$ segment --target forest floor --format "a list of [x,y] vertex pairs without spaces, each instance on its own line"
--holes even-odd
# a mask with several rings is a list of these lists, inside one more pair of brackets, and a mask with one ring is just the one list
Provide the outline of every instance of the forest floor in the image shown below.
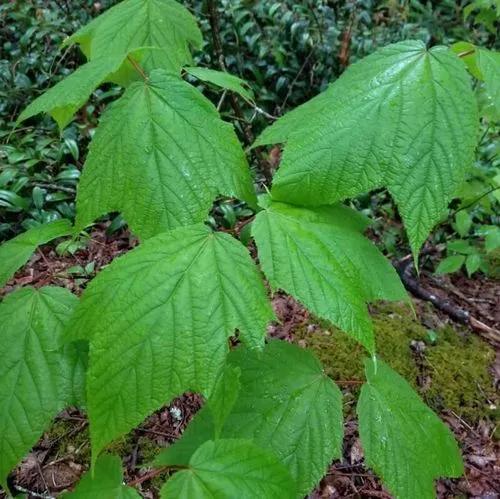
[[[407,305],[381,303],[371,307],[380,356],[405,377],[419,392],[422,397],[447,423],[459,441],[465,462],[465,477],[458,479],[442,479],[437,482],[438,497],[498,498],[500,489],[500,401],[498,389],[500,385],[500,348],[490,336],[456,323],[425,301],[414,299],[415,315]],[[355,416],[356,397],[363,380],[362,360],[364,354],[362,348],[338,330],[311,315],[293,299],[283,294],[275,294],[273,304],[279,321],[269,327],[269,335],[313,349],[323,364],[326,372],[343,390],[346,422],[343,458],[332,465],[310,498],[390,497],[378,480],[364,465]],[[52,498],[73,487],[88,466],[90,457],[87,418],[77,409],[68,409],[59,415],[53,424],[10,478],[11,491],[25,492],[30,497]],[[117,442],[109,450],[122,456],[127,484],[136,486],[144,498],[157,498],[159,489],[166,478],[165,473],[159,474],[148,465],[157,452],[177,439],[204,401],[198,395],[186,394],[155,413],[138,428]],[[6,293],[21,285],[41,286],[58,284],[79,295],[89,279],[104,266],[136,245],[136,241],[125,231],[108,237],[102,225],[93,230],[86,247],[69,256],[58,256],[50,246],[42,247],[31,260],[0,293]],[[424,272],[420,277],[422,286],[453,305],[467,310],[489,328],[500,329],[500,289],[498,282],[484,278],[470,279],[457,275],[437,278]]]

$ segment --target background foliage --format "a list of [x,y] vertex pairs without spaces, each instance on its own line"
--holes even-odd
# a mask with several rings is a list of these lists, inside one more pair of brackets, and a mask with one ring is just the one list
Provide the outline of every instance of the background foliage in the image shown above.
[[[490,48],[497,46],[495,21],[489,10],[467,7],[468,1],[366,0],[337,1],[326,0],[276,1],[220,0],[220,32],[228,70],[247,80],[255,93],[257,105],[271,115],[279,116],[315,95],[341,74],[347,65],[389,43],[409,38],[420,39],[431,45],[465,40]],[[82,156],[95,128],[100,109],[120,91],[111,86],[95,92],[90,102],[61,136],[52,120],[46,117],[15,130],[15,121],[21,109],[49,87],[74,70],[84,60],[77,48],[59,49],[64,38],[117,1],[111,0],[96,2],[85,0],[11,0],[0,6],[0,241],[8,239],[32,226],[60,218],[73,219],[75,189],[84,160]],[[450,216],[433,235],[434,240],[451,259],[446,259],[438,271],[447,272],[466,267],[469,274],[478,271],[492,273],[492,257],[499,245],[498,216],[500,160],[498,156],[498,125],[485,118],[483,125],[483,136],[476,164],[450,212]],[[380,244],[387,254],[398,256],[407,252],[407,244],[399,223],[388,224],[388,218],[394,218],[395,207],[385,192],[377,192],[355,200],[356,205],[378,221],[375,231]],[[204,45],[196,58],[197,65],[219,67],[212,40],[206,0],[187,0],[186,4],[199,19],[204,36]],[[231,228],[241,218],[250,215],[245,205],[222,202],[215,208],[213,222]],[[269,123],[269,118],[242,102],[242,112],[247,125],[240,125],[241,140],[248,142],[244,129],[250,125],[254,136]],[[219,107],[227,119],[235,119],[229,100],[221,98],[220,92],[207,88],[207,94]],[[270,168],[277,167],[279,153],[273,150],[269,158]],[[119,227],[122,223],[118,217],[112,227]]]

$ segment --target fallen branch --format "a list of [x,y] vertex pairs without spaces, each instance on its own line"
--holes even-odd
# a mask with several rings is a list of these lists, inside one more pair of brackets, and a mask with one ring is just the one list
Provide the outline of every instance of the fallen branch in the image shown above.
[[455,321],[469,326],[480,333],[485,338],[496,345],[500,345],[500,331],[493,328],[473,317],[470,312],[456,305],[449,300],[440,297],[422,286],[416,277],[415,278],[412,272],[413,263],[411,258],[404,258],[396,263],[395,267],[406,289],[412,293],[416,297],[431,303],[439,310],[446,314]]
[[76,189],[69,187],[61,186],[57,184],[51,183],[35,182],[30,184],[32,186],[40,187],[41,188],[59,191],[64,192],[71,194],[76,194]]

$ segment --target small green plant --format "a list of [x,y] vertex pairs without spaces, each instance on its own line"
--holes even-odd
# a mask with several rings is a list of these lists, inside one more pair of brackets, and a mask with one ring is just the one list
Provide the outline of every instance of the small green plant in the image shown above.
[[[188,72],[245,97],[246,84],[221,72],[192,70],[190,48],[201,46],[201,34],[191,13],[173,0],[125,0],[71,36],[64,44],[79,44],[88,61],[29,105],[20,115],[19,122],[45,111],[64,129],[98,86],[108,81],[124,87],[122,95],[104,110],[89,149],[77,192],[75,228],[56,222],[28,231],[0,247],[2,283],[26,261],[39,243],[81,231],[105,214],[120,211],[141,244],[100,272],[89,284],[80,300],[63,288],[21,289],[9,294],[0,305],[0,482],[7,491],[7,476],[61,409],[72,404],[86,409],[89,418],[93,471],[84,477],[70,497],[140,497],[134,488],[123,486],[119,459],[102,453],[152,413],[186,390],[202,394],[207,401],[178,442],[159,453],[152,465],[162,470],[175,470],[162,489],[162,497],[189,498],[229,497],[296,498],[310,493],[332,461],[341,457],[343,429],[341,392],[310,351],[279,341],[266,341],[266,327],[274,318],[262,271],[272,290],[281,289],[295,297],[318,317],[336,325],[365,348],[367,354],[357,414],[365,458],[396,498],[433,498],[435,478],[460,476],[464,472],[459,449],[449,429],[422,401],[405,380],[377,356],[376,339],[367,305],[378,300],[410,301],[393,267],[363,234],[370,220],[340,202],[375,188],[387,188],[397,204],[416,260],[422,244],[442,217],[473,160],[478,138],[478,111],[464,57],[441,45],[429,49],[420,41],[394,43],[353,65],[323,93],[286,115],[263,132],[253,147],[284,143],[283,160],[268,193],[257,197],[247,159],[232,126],[222,120],[213,104],[183,78]],[[257,248],[260,268],[239,240],[206,224],[214,199],[229,227],[235,226],[235,204],[220,202],[220,196],[239,199],[258,213],[250,226]],[[497,88],[495,55],[474,47],[473,54],[489,59],[480,74],[489,93]]]
[[498,215],[500,203],[500,158],[498,154],[498,145],[495,139],[499,130],[498,123],[492,120],[490,114],[492,108],[491,103],[486,107],[482,106],[483,99],[480,85],[476,92],[483,121],[481,135],[485,140],[480,141],[476,162],[467,174],[466,180],[457,193],[457,203],[448,220],[448,225],[443,224],[440,234],[436,234],[435,242],[446,244],[446,257],[442,259],[436,269],[437,274],[452,273],[464,269],[469,276],[479,271],[488,276],[497,276],[497,266],[495,260],[500,248],[500,232]]
[[437,274],[445,274],[454,273],[464,266],[469,276],[480,270],[487,275],[491,274],[490,263],[490,256],[500,248],[500,229],[495,226],[481,226],[478,232],[484,239],[484,244],[474,244],[474,240],[456,239],[452,240],[447,243],[447,257],[440,262],[436,270]]

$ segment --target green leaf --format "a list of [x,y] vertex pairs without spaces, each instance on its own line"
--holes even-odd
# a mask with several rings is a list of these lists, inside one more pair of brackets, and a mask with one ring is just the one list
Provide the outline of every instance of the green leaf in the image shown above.
[[[330,85],[327,90],[319,94],[303,104],[287,113],[270,126],[265,129],[257,138],[252,147],[282,143],[288,143],[290,138],[295,136],[304,125],[304,119],[309,120],[308,125],[313,126],[315,121],[331,106],[332,95],[332,85]],[[281,161],[280,166],[284,163]],[[275,174],[274,180],[277,178]]]
[[242,243],[244,246],[248,246],[250,243],[252,237],[251,233],[252,229],[252,222],[247,222],[240,231],[239,238]]
[[82,28],[65,41],[65,46],[76,42],[89,60],[104,57],[110,54],[125,55],[131,50],[143,47],[152,47],[157,49],[149,52],[142,62],[142,66],[147,71],[157,68],[161,68],[178,72],[183,65],[191,63],[192,59],[189,49],[190,44],[196,48],[201,48],[202,36],[195,19],[185,7],[173,0],[124,0],[104,13]]
[[271,193],[274,199],[301,205],[316,206],[333,203],[385,185],[398,204],[415,256],[433,227],[444,215],[448,205],[473,160],[478,128],[477,106],[465,65],[447,48],[440,46],[427,50],[422,42],[406,41],[385,47],[350,67],[326,92],[280,119],[262,134],[256,145],[274,143],[278,139],[286,141],[280,167],[275,177]]
[[469,277],[480,268],[482,262],[482,258],[481,254],[477,253],[470,255],[466,258],[465,262],[465,266]]
[[27,231],[4,243],[0,247],[0,287],[3,287],[14,274],[20,268],[28,261],[39,245],[47,243],[54,239],[71,234],[73,231],[71,224],[68,220],[58,220],[50,223],[32,228]]
[[[298,495],[303,497],[320,481],[331,461],[341,456],[342,436],[342,403],[340,390],[324,373],[321,365],[311,352],[280,341],[271,341],[261,353],[242,348],[232,351],[228,359],[231,365],[241,370],[239,395],[221,430],[220,438],[248,438],[264,449],[272,451],[288,469],[298,485]],[[180,440],[157,456],[155,465],[160,466],[187,463],[194,450],[205,441],[215,437],[213,411],[205,406],[195,417]],[[213,409],[216,393],[209,399],[208,403]]]
[[134,232],[144,239],[173,227],[205,221],[215,197],[219,194],[237,197],[255,205],[255,195],[247,162],[232,125],[221,120],[215,108],[198,90],[174,75],[158,70],[152,73],[149,80],[134,83],[128,87],[123,97],[108,108],[104,114],[91,144],[80,182],[77,197],[77,226],[83,228],[100,216],[113,211],[121,211]]
[[239,368],[227,365],[220,373],[214,386],[213,392],[206,405],[211,412],[214,425],[214,433],[216,438],[218,438],[224,423],[233,408],[238,396],[240,388],[240,382],[239,380],[241,372]]
[[366,360],[365,365],[367,382],[362,388],[357,408],[359,420],[359,430],[367,464],[381,477],[384,483],[395,498],[408,499],[431,499],[435,497],[434,480],[440,477],[460,477],[463,472],[463,466],[458,447],[450,430],[422,401],[406,381],[381,360]]
[[460,57],[462,61],[466,64],[467,68],[472,75],[479,80],[483,80],[483,76],[477,64],[477,51],[476,47],[472,43],[460,41],[455,43],[451,45],[450,49]]
[[46,191],[37,186],[35,186],[32,191],[32,196],[33,202],[35,206],[38,210],[42,209],[45,201],[45,193]]
[[455,272],[459,270],[465,262],[466,258],[464,255],[453,255],[447,257],[440,262],[436,270],[436,274],[446,274]]
[[[161,451],[156,457],[152,466],[163,468],[169,466],[188,466],[192,455],[201,445],[209,440],[216,438],[216,428],[214,420],[214,414],[212,410],[205,406],[197,412],[182,435],[180,439]],[[209,400],[213,400],[212,395]]]
[[68,373],[75,367],[71,364],[75,358],[67,356],[61,346],[62,330],[78,301],[76,297],[64,288],[46,287],[38,290],[31,288],[24,288],[10,294],[0,304],[0,394],[0,484],[7,490],[5,483],[6,476],[11,470],[38,440],[55,415],[74,400],[68,392]]
[[201,67],[185,67],[184,70],[189,74],[205,82],[211,83],[221,88],[229,90],[238,94],[247,101],[253,102],[254,98],[253,93],[247,82],[229,73]]
[[496,33],[495,21],[500,18],[500,0],[476,0],[467,5],[463,10],[464,21],[470,16],[473,11],[478,10],[474,17],[474,24],[483,24],[494,36]]
[[495,113],[495,118],[500,121],[500,52],[485,50],[487,49],[478,49],[477,54],[477,64],[483,76],[486,93]]
[[498,227],[494,227],[486,233],[485,238],[485,247],[487,254],[495,250],[500,247],[500,230]]
[[375,246],[362,235],[357,214],[348,208],[340,206],[313,209],[299,208],[281,203],[271,203],[258,214],[253,224],[252,232],[257,244],[261,265],[273,289],[279,288],[292,295],[318,316],[331,322],[359,341],[373,354],[375,347],[372,324],[366,304],[376,300],[408,300],[407,295],[393,267],[379,252]]
[[455,219],[456,229],[460,236],[464,237],[468,234],[470,229],[472,225],[472,220],[470,214],[464,210],[461,210],[456,214]]
[[76,111],[82,107],[96,88],[107,80],[109,76],[118,71],[124,62],[127,54],[118,56],[104,56],[86,63],[47,91],[30,104],[20,115],[17,122],[21,122],[40,113],[50,114],[56,121],[61,130],[70,122]]
[[73,406],[85,408],[86,404],[86,385],[85,381],[88,367],[88,342],[84,341],[76,341],[65,344],[62,348],[62,356],[59,373],[62,393],[67,406]]
[[241,348],[230,353],[229,362],[241,370],[240,380],[241,386],[240,394],[223,428],[222,435],[226,438],[250,438],[261,447],[271,450],[282,461],[298,484],[298,496],[306,495],[320,480],[333,460],[341,456],[343,432],[342,397],[339,389],[325,374],[320,363],[311,352],[281,341],[270,341],[262,353]]
[[117,259],[94,279],[87,288],[67,330],[75,338],[90,338],[90,355],[88,377],[88,408],[94,457],[111,441],[133,428],[152,412],[185,391],[194,391],[209,395],[228,352],[228,338],[238,329],[242,342],[252,347],[263,346],[267,323],[274,318],[259,271],[246,249],[235,239],[225,234],[212,232],[203,224],[174,230],[150,239],[136,249]]
[[493,8],[496,8],[496,13],[497,17],[500,16],[500,0],[474,0],[463,9],[464,20],[471,15],[472,12],[477,9],[478,10]]
[[294,484],[285,467],[278,461],[274,455],[261,449],[252,443],[244,440],[220,440],[205,442],[193,455],[190,461],[188,469],[177,472],[170,478],[162,489],[161,498],[192,499],[230,499],[234,498],[245,499],[273,499],[277,497],[285,499],[295,498]]
[[64,499],[140,499],[141,497],[135,489],[123,485],[123,479],[122,464],[119,456],[106,454],[99,457],[95,465],[93,472],[89,471],[81,478],[74,491],[63,495]]
[[454,241],[450,241],[447,245],[447,250],[467,255],[467,254],[471,254],[475,252],[476,250],[474,247],[470,246],[470,245],[467,241],[463,240],[452,240]]

